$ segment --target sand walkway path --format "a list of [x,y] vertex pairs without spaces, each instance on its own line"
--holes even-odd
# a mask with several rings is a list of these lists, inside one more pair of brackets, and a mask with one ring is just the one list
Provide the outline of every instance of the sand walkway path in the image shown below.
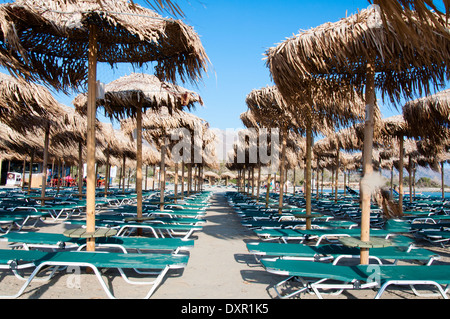
[[215,192],[210,199],[211,205],[206,211],[206,223],[202,232],[195,233],[198,237],[195,241],[195,246],[190,252],[189,264],[180,278],[168,278],[164,284],[155,292],[153,298],[216,299],[228,298],[233,299],[266,299],[271,297],[266,290],[270,283],[275,283],[274,278],[266,273],[261,267],[256,265],[254,258],[249,255],[245,245],[247,241],[256,240],[255,234],[242,226],[237,216],[229,206],[223,192]]

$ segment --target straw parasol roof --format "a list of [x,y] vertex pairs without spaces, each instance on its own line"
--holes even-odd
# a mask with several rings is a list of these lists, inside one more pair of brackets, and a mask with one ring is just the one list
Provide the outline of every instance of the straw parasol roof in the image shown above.
[[[369,2],[380,6],[384,25],[390,25],[402,37],[407,40],[412,41],[420,45],[427,45],[427,41],[430,35],[432,38],[435,29],[439,29],[444,36],[450,37],[447,27],[448,16],[450,12],[450,4],[448,0],[444,0],[442,1],[445,6],[444,13],[435,4],[433,0],[398,0],[394,1],[390,0],[369,0]],[[409,29],[408,21],[418,19],[425,22],[421,27],[422,38],[419,39],[415,38]]]
[[228,172],[224,172],[220,174],[220,177],[223,178],[228,178],[232,179],[237,177],[236,176],[234,173],[227,171]]
[[[148,109],[156,110],[163,106],[167,107],[170,110],[177,109],[182,110],[185,106],[189,109],[193,108],[196,102],[203,104],[201,97],[195,92],[167,82],[163,82],[153,75],[141,73],[133,73],[106,84],[105,89],[105,97],[97,99],[97,105],[102,106],[105,110],[105,114],[111,118],[122,119],[136,115],[136,109],[138,106],[144,111]],[[87,94],[79,94],[74,100],[73,103],[79,112],[86,113],[87,109]]]
[[49,1],[29,0],[20,0],[0,6],[1,29],[5,37],[1,44],[0,63],[14,74],[33,79],[40,79],[58,89],[83,86],[88,73],[87,67],[88,53],[87,40],[89,36],[89,25],[96,25],[99,35],[98,61],[113,64],[121,62],[133,63],[138,66],[150,61],[155,61],[155,73],[160,79],[175,82],[178,76],[182,81],[188,80],[197,81],[209,61],[198,36],[192,29],[180,20],[166,19],[153,11],[126,0]]
[[[87,119],[87,175],[86,200],[87,232],[93,232],[95,227],[95,140],[96,92],[97,62],[105,62],[111,65],[122,62],[130,63],[141,67],[144,63],[153,62],[155,75],[162,80],[173,82],[178,80],[196,82],[206,70],[208,59],[198,36],[193,30],[182,22],[171,19],[165,19],[152,11],[125,0],[50,1],[21,0],[0,6],[0,24],[4,37],[0,44],[0,63],[12,73],[33,80],[41,80],[57,89],[66,91],[70,88],[79,88],[87,85],[88,98]],[[88,251],[94,250],[94,240],[88,239]]]
[[50,119],[60,116],[62,112],[58,102],[56,101],[48,90],[42,86],[20,80],[0,72],[0,121],[6,124],[12,128],[22,133],[33,130],[39,126],[45,126]]
[[[372,6],[367,9],[334,23],[326,23],[313,29],[302,32],[266,52],[269,66],[275,82],[284,96],[294,96],[303,85],[304,78],[321,77],[330,77],[338,83],[348,83],[360,90],[366,82],[366,61],[374,61],[374,67],[377,74],[376,86],[381,92],[383,98],[387,96],[393,101],[399,101],[401,97],[411,98],[414,93],[429,93],[432,87],[438,88],[441,84],[446,75],[446,69],[450,58],[448,54],[449,42],[438,30],[428,39],[434,45],[417,47],[410,41],[402,41],[401,36],[388,26],[387,29],[383,24],[378,6]],[[411,34],[420,40],[423,36],[420,32],[421,22],[414,19],[407,23]]]
[[204,176],[209,178],[220,179],[220,177],[217,173],[210,171],[206,171],[208,172],[204,172]]
[[[149,109],[142,114],[142,118],[139,122],[141,129],[138,128],[138,122],[139,116],[125,119],[121,121],[121,129],[126,134],[131,135],[136,128],[139,134],[142,129],[142,137],[150,143],[154,143],[156,146],[160,146],[161,154],[161,159],[160,163],[161,167],[161,171],[164,171],[166,152],[169,145],[169,135],[173,129],[185,128],[194,131],[203,120],[189,113],[177,109],[172,110],[165,106],[161,105],[158,110],[153,109]],[[160,209],[163,210],[164,192],[164,179],[161,182],[161,202]],[[179,107],[182,107],[182,103],[178,102]],[[196,102],[192,99],[192,103]],[[140,214],[139,209],[137,214]],[[139,135],[137,140],[139,141]]]
[[[157,134],[159,133],[165,135],[169,133],[169,130],[173,129],[182,128],[182,127],[194,130],[200,123],[205,121],[190,113],[182,111],[173,111],[172,114],[167,107],[163,106],[158,110],[148,110],[142,114],[142,128],[144,135],[146,131],[151,131]],[[130,117],[120,121],[122,131],[130,136],[131,136],[136,128],[136,118]]]
[[[398,102],[401,97],[409,98],[414,94],[429,93],[433,87],[438,89],[446,75],[450,57],[448,48],[450,43],[438,30],[431,34],[426,46],[416,46],[409,40],[405,41],[391,28],[383,23],[379,7],[374,5],[356,14],[334,23],[327,23],[299,34],[270,49],[266,53],[272,76],[282,95],[286,98],[295,99],[302,90],[311,90],[311,81],[318,79],[328,79],[332,85],[326,85],[320,89],[332,92],[336,89],[336,84],[347,84],[354,87],[359,93],[365,88],[366,119],[364,131],[364,154],[363,167],[364,177],[361,182],[362,217],[361,222],[361,240],[368,240],[370,227],[370,194],[373,188],[371,181],[372,169],[371,165],[374,119],[376,104],[375,89],[380,89],[383,100],[386,96],[393,102]],[[419,39],[423,36],[419,27],[423,21],[411,19],[407,21],[411,35]],[[368,264],[368,249],[361,249],[361,263]]]
[[438,140],[448,138],[450,131],[450,89],[447,89],[432,95],[406,102],[403,108],[403,116],[405,120],[411,128],[411,134],[417,138],[422,137],[426,137]]

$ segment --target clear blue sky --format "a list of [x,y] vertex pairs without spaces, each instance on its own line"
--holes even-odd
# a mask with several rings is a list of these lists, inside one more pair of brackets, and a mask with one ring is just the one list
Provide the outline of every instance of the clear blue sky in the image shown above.
[[[204,47],[211,61],[210,69],[197,88],[187,87],[195,90],[201,95],[205,103],[204,107],[198,106],[193,113],[208,121],[213,128],[226,129],[237,129],[243,127],[238,115],[247,110],[245,102],[246,96],[251,90],[273,85],[268,68],[263,60],[263,54],[270,47],[274,46],[302,30],[306,30],[328,22],[334,22],[369,6],[368,0],[309,1],[303,0],[281,0],[275,1],[255,0],[175,0],[182,8],[186,16],[184,19],[187,24],[192,26],[200,36]],[[98,65],[98,80],[107,83],[132,72],[151,72],[145,68],[135,70],[129,65],[122,65],[113,70],[107,65]],[[384,118],[399,113],[394,108],[381,105]],[[65,97],[58,93],[57,98],[66,105],[70,105],[73,97]],[[150,7],[143,0],[135,1],[143,6]],[[98,119],[106,121],[99,110]]]

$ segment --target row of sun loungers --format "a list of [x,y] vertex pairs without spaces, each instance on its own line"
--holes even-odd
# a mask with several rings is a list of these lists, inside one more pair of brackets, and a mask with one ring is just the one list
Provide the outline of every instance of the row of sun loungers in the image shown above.
[[402,219],[385,221],[381,217],[378,207],[373,206],[371,238],[380,238],[388,240],[386,247],[370,247],[370,265],[359,265],[360,248],[345,246],[343,238],[358,238],[360,234],[357,202],[352,198],[345,200],[341,198],[338,203],[325,199],[313,201],[311,219],[311,229],[306,230],[306,220],[303,212],[296,211],[303,206],[302,196],[287,196],[285,208],[280,215],[276,206],[277,195],[270,194],[275,207],[265,208],[265,197],[260,199],[261,204],[257,204],[255,198],[234,192],[227,192],[228,201],[240,218],[243,226],[253,230],[260,240],[246,243],[248,251],[267,272],[284,278],[272,287],[279,298],[299,297],[306,293],[312,293],[321,298],[328,294],[338,294],[349,289],[378,289],[375,298],[380,298],[388,287],[410,287],[415,294],[422,297],[437,296],[447,299],[448,287],[450,283],[450,265],[437,262],[440,258],[439,254],[429,249],[417,247],[417,240],[426,238],[437,244],[450,240],[450,223],[445,222],[450,216],[446,215],[445,203],[428,202],[428,207],[423,200],[418,206],[409,205],[407,214]]
[[[95,238],[96,252],[86,252],[86,239],[66,236],[68,234],[60,234],[31,231],[34,227],[28,221],[33,218],[37,221],[47,218],[51,221],[82,226],[84,225],[85,202],[71,196],[57,197],[42,204],[28,197],[21,198],[20,193],[12,196],[0,198],[0,208],[3,200],[13,197],[20,202],[20,206],[14,206],[7,202],[0,212],[0,225],[4,226],[0,240],[7,242],[10,249],[0,249],[0,268],[13,273],[16,277],[25,281],[17,293],[10,295],[0,295],[3,298],[16,298],[22,295],[31,282],[41,278],[40,272],[50,267],[51,271],[46,280],[50,279],[63,267],[86,267],[91,268],[108,297],[114,298],[113,290],[103,279],[100,269],[117,269],[125,281],[131,284],[146,285],[150,287],[143,297],[149,299],[169,272],[178,271],[186,267],[189,257],[189,250],[193,248],[195,240],[190,236],[196,231],[201,231],[205,221],[204,217],[211,193],[203,192],[189,196],[175,204],[167,200],[166,210],[162,211],[152,202],[160,200],[156,192],[149,192],[144,198],[143,218],[136,218],[135,194],[115,194],[106,198],[100,194],[96,214],[96,227],[110,229],[118,232],[113,236]],[[134,236],[138,229],[148,230],[138,237]],[[25,231],[26,226],[31,226],[29,231]],[[135,274],[131,279],[130,272]],[[1,224],[4,218],[5,225]]]

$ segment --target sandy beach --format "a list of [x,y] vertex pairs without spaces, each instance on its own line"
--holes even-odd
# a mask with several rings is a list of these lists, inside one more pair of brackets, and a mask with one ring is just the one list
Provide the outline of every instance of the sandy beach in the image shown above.
[[[169,299],[174,300],[242,300],[269,300],[278,298],[271,287],[284,277],[267,273],[255,259],[246,249],[246,243],[252,241],[258,241],[257,236],[251,231],[241,225],[239,218],[228,204],[224,195],[225,188],[212,188],[211,206],[207,209],[205,218],[207,222],[201,232],[194,233],[195,245],[189,252],[189,261],[184,271],[174,271],[166,278],[150,299],[155,300]],[[48,282],[33,282],[18,299],[103,299],[107,297],[94,275],[84,271],[70,270],[61,272]],[[148,286],[141,286],[131,285],[125,282],[116,271],[106,271],[103,278],[112,289],[117,298],[142,298],[148,290]],[[3,272],[0,284],[0,290],[2,294],[14,294],[24,282],[19,280],[9,273]],[[65,229],[75,226],[48,220],[41,222],[27,231],[51,232],[62,233]],[[371,299],[376,295],[376,291],[367,290],[350,290],[336,296],[326,296],[325,299]],[[383,299],[419,299],[411,290],[404,288],[390,289],[383,295]],[[441,255],[441,259],[435,263],[450,263],[450,255],[447,249],[442,248],[423,242],[418,241],[417,246],[432,250]],[[318,299],[313,294],[303,294],[301,299]],[[5,249],[6,243],[1,241],[1,247]]]

